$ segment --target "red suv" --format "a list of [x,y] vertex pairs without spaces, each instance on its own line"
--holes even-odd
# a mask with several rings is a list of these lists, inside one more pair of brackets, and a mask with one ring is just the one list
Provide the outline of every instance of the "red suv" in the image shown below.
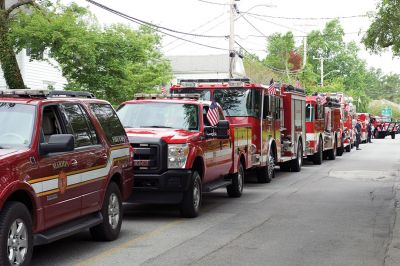
[[119,236],[122,218],[122,201],[130,196],[133,184],[132,163],[133,154],[125,132],[111,105],[106,101],[94,99],[92,94],[85,92],[55,91],[9,90],[0,92],[0,253],[0,265],[29,265],[34,245],[46,244],[89,228],[94,239],[111,241]]

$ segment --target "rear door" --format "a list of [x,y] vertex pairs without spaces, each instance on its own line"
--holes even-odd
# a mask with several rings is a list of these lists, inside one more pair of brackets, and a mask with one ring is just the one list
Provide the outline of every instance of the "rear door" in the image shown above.
[[75,143],[75,150],[71,159],[71,166],[74,170],[68,173],[68,187],[72,197],[81,199],[81,213],[84,214],[99,210],[102,199],[102,191],[106,185],[109,170],[108,158],[107,144],[99,138],[99,134],[96,131],[92,121],[82,105],[73,103],[62,104],[63,111],[67,125],[67,132],[74,135]]

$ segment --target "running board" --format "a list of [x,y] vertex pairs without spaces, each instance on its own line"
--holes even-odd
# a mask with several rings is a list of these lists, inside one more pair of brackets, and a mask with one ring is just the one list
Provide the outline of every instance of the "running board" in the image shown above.
[[84,230],[88,229],[101,223],[102,223],[103,219],[102,214],[99,212],[97,213],[80,218],[76,219],[55,227],[48,230],[34,235],[34,245],[41,245],[48,244],[55,241],[75,234]]
[[222,187],[225,187],[233,183],[232,182],[231,180],[219,180],[214,182],[213,182],[209,184],[203,186],[203,192],[210,192],[214,190],[218,189]]

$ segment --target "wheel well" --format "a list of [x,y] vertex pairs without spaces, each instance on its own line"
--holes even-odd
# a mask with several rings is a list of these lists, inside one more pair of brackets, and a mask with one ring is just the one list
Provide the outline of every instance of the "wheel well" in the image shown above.
[[204,163],[202,158],[201,157],[197,157],[194,162],[192,166],[192,169],[197,171],[199,174],[201,178],[202,179],[203,179],[204,173]]
[[239,160],[242,165],[243,165],[244,169],[246,168],[246,163],[243,153],[240,157],[240,160]]
[[7,200],[8,201],[14,201],[19,202],[25,205],[28,209],[32,216],[33,218],[34,210],[34,202],[33,204],[32,199],[29,194],[29,193],[23,190],[19,190],[12,193]]
[[277,161],[277,150],[275,141],[274,140],[271,144],[271,147],[273,154],[275,162]]
[[123,192],[122,178],[121,174],[117,173],[116,173],[111,177],[110,182],[114,182],[118,185],[119,189],[121,192],[122,194]]

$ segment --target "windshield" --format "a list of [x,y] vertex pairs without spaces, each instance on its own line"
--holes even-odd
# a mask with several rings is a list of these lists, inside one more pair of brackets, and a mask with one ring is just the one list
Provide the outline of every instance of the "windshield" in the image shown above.
[[203,100],[210,100],[210,90],[192,89],[183,88],[181,89],[176,89],[172,90],[172,94],[200,94],[200,99]]
[[238,89],[215,90],[214,95],[215,99],[222,107],[226,116],[248,116],[261,117],[261,91],[252,89],[242,89],[236,88]]
[[198,107],[197,105],[189,104],[165,103],[140,103],[136,104],[127,104],[120,107],[117,113],[122,123],[125,128],[169,128],[191,130],[195,131],[199,130]]
[[31,105],[14,103],[6,102],[0,102],[0,148],[17,148],[28,147],[31,143],[33,132],[35,117],[35,106]]
[[314,105],[310,104],[307,104],[306,107],[306,121],[309,122],[314,121],[314,116],[315,118],[314,111]]

